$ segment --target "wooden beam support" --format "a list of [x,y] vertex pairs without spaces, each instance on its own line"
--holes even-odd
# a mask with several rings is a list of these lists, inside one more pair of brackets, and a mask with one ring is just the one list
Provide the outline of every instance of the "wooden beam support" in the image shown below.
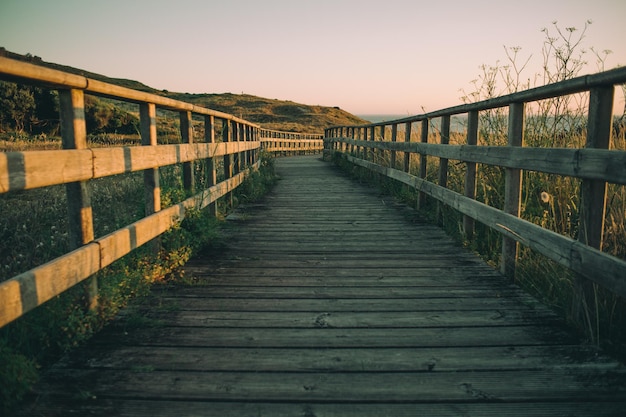
[[[88,181],[80,181],[66,184],[66,191],[67,195],[70,251],[94,241],[93,216],[91,202],[91,190]],[[59,90],[60,117],[61,125],[62,145],[64,149],[87,149],[84,98],[83,90],[71,89],[69,90]],[[90,277],[85,284],[86,308],[95,309],[98,303],[98,283],[96,277]]]
[[[215,143],[215,117],[207,114],[204,118],[205,142],[211,144]],[[206,164],[207,186],[210,187],[217,183],[217,174],[216,169],[215,162],[213,157],[210,157],[205,160]],[[215,201],[209,205],[209,211],[213,216],[217,216],[218,214],[217,202]]]
[[[474,200],[476,196],[476,180],[477,164],[474,162],[466,162],[466,166],[464,196]],[[478,111],[470,111],[468,114],[467,141],[467,145],[472,146],[476,146],[478,141]],[[470,242],[473,238],[474,230],[474,220],[471,216],[463,215],[463,231],[466,239]]]
[[[520,213],[522,182],[521,170],[517,169],[505,168],[505,196],[503,212],[519,217]],[[508,140],[508,146],[520,147],[523,146],[524,121],[525,116],[524,111],[525,108],[524,103],[512,103],[509,107]],[[514,282],[516,265],[518,254],[518,245],[517,241],[508,237],[503,234],[502,241],[501,272],[508,277]]]
[[[448,114],[447,116],[442,116],[441,121],[441,132],[440,143],[443,145],[449,145],[450,133],[451,118]],[[442,187],[447,187],[448,171],[448,159],[444,158],[439,158],[438,185]],[[437,205],[436,217],[438,225],[443,225],[443,208],[444,204],[438,200]]]
[[[182,144],[193,144],[193,136],[192,113],[189,111],[183,111],[179,113],[181,137]],[[195,188],[194,169],[194,161],[183,163],[183,181],[184,187],[189,196],[193,193]]]
[[[581,184],[581,199],[579,232],[578,241],[599,250],[602,250],[606,204],[606,195],[607,189],[606,182],[601,180],[583,180]],[[611,140],[614,86],[592,88],[590,92],[586,148],[601,149],[609,149]],[[582,276],[577,276],[574,285],[574,296],[572,301],[571,318],[578,323],[583,323],[591,340],[599,344],[599,331],[597,306],[594,300],[596,291],[593,283]]]

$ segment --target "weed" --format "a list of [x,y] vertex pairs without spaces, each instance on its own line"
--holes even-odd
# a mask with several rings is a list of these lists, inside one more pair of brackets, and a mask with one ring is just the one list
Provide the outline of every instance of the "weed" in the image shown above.
[[[561,81],[578,76],[584,65],[584,50],[581,42],[590,22],[586,22],[582,32],[572,28],[561,29],[555,22],[550,30],[544,29],[546,36],[542,51],[544,73],[526,78],[522,73],[527,66],[528,59],[520,63],[520,48],[506,48],[508,65],[482,66],[480,75],[473,82],[474,90],[468,93],[464,91],[463,101],[467,103],[484,100],[547,83]],[[555,232],[576,239],[578,234],[581,180],[556,175],[524,171],[520,217]],[[549,148],[583,148],[586,140],[588,93],[542,100],[526,106],[525,146]],[[516,275],[519,284],[565,315],[569,312],[573,297],[574,273],[527,248],[521,248]],[[586,307],[586,322],[573,322],[591,342],[600,343],[622,357],[626,356],[626,301],[594,285],[594,299]],[[626,260],[626,186],[608,184],[603,251]],[[493,207],[502,208],[504,197],[504,173],[502,168],[478,164],[476,199]],[[507,144],[508,108],[497,108],[479,112],[479,145],[502,146]],[[473,241],[464,243],[480,254],[489,264],[499,268],[502,239],[500,234],[481,224],[476,224]],[[415,204],[415,193],[401,186],[347,163],[343,158],[335,156],[334,161],[360,180],[368,180],[378,185],[385,191],[398,196],[411,205]],[[464,189],[465,164],[451,161],[448,165],[447,188],[462,194]],[[442,211],[443,227],[452,235],[462,240],[462,215],[445,206]],[[615,119],[611,145],[613,149],[626,149],[625,116]],[[392,166],[391,151],[375,151],[373,161],[384,166]],[[436,183],[439,165],[435,158],[428,158],[427,179]],[[464,144],[467,132],[451,133],[450,144]],[[411,159],[411,174],[419,175],[421,158],[415,154]],[[428,137],[428,143],[441,143],[440,132],[433,128]],[[424,204],[422,213],[435,222],[433,204]],[[387,128],[378,135],[377,140],[391,140],[391,129]],[[421,129],[412,129],[411,141],[419,141]],[[606,51],[603,55],[596,53],[598,67],[602,69]],[[397,152],[395,168],[399,168],[402,153]],[[621,89],[626,94],[626,86]]]

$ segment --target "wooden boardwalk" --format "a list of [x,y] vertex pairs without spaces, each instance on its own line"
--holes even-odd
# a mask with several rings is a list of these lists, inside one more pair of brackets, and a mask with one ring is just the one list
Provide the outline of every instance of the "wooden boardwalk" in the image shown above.
[[407,215],[407,211],[371,189],[357,184],[314,156],[276,160],[281,180],[264,202],[244,208],[231,218],[232,239],[224,255],[196,259],[186,267],[187,274],[199,280],[197,284],[155,291],[148,304],[130,310],[88,344],[55,366],[38,387],[39,395],[26,415],[65,416],[291,416],[308,417],[349,416],[623,416],[626,409],[626,375],[619,364],[580,344],[548,309],[541,306],[436,228]]

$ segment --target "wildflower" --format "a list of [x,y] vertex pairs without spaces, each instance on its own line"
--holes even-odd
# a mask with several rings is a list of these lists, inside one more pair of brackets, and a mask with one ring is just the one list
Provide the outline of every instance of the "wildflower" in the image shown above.
[[542,202],[545,203],[549,203],[551,199],[551,195],[548,193],[544,191],[543,191],[540,196]]

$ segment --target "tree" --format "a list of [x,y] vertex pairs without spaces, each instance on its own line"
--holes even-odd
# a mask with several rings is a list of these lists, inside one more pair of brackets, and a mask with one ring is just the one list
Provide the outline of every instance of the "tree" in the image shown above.
[[5,123],[19,132],[23,131],[26,123],[31,117],[35,108],[35,101],[33,93],[31,89],[14,83],[0,81],[0,122]]

